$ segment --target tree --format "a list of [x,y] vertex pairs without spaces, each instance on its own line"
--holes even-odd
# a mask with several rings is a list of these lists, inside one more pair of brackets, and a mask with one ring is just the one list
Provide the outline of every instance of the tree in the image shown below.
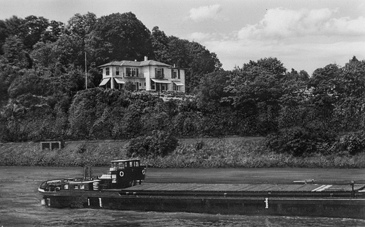
[[25,20],[16,16],[12,16],[11,18],[5,20],[5,23],[7,31],[8,36],[15,36],[19,37],[22,41],[24,39],[25,35],[26,32],[24,28]]
[[364,109],[365,103],[365,61],[360,61],[353,57],[342,69],[341,67],[341,72],[334,78],[336,86],[334,87],[335,93],[337,98],[334,104],[334,121],[339,129],[341,129],[344,131],[356,131],[362,129],[365,125]]
[[65,67],[67,67],[72,64],[72,65],[82,67],[84,61],[82,57],[82,49],[81,51],[82,46],[79,39],[71,35],[65,33],[60,36],[58,40],[53,44],[54,46],[52,50],[57,59],[57,61]]
[[169,48],[168,43],[169,45],[169,39],[165,34],[163,31],[159,30],[159,27],[155,26],[152,30],[151,39],[152,46],[154,54],[154,59],[157,61],[168,63],[169,63],[170,57],[169,52]]
[[277,130],[277,118],[280,107],[280,99],[284,93],[283,82],[286,70],[281,62],[275,58],[264,58],[266,59],[261,59],[256,62],[251,61],[247,64],[244,64],[242,69],[236,68],[230,78],[229,84],[225,89],[225,91],[231,94],[224,100],[231,102],[233,106],[236,110],[243,122],[248,121],[244,127],[253,128],[257,133],[264,134]]
[[203,75],[216,71],[220,69],[222,65],[218,59],[215,53],[210,53],[205,47],[198,43],[194,42],[189,42],[188,47],[189,55],[191,60],[190,61],[188,72],[190,72],[186,78],[186,82],[188,86],[188,90],[192,91],[198,86],[199,82]]
[[3,51],[2,46],[3,46],[8,35],[7,27],[6,26],[5,21],[1,20],[0,21],[0,55],[4,54],[3,53]]
[[95,25],[94,44],[96,55],[96,62],[99,64],[109,61],[126,59],[127,60],[143,59],[144,56],[152,56],[153,54],[151,40],[151,33],[145,26],[132,12],[122,14],[116,13],[101,17]]
[[24,50],[24,46],[21,40],[16,36],[11,36],[6,39],[4,46],[3,44],[4,56],[6,63],[21,68],[31,68],[33,63],[28,53]]
[[322,68],[316,69],[308,82],[308,89],[310,89],[311,93],[309,104],[312,105],[313,114],[313,121],[309,122],[321,130],[335,130],[336,127],[333,123],[333,114],[334,106],[338,99],[336,87],[338,87],[338,81],[335,80],[341,73],[340,69],[336,64],[331,64]]
[[40,41],[43,35],[46,31],[49,26],[49,20],[43,17],[37,17],[32,15],[27,17],[24,20],[24,28],[25,34],[23,42],[25,47],[31,50],[33,47],[33,45]]
[[205,47],[200,44],[196,42],[191,42],[172,36],[169,39],[168,47],[169,53],[169,59],[168,63],[176,66],[181,68],[185,68],[186,92],[192,92],[199,86],[199,82],[203,75],[209,73],[220,70],[222,65],[217,57],[215,53],[209,52]]
[[65,26],[64,23],[58,21],[52,20],[49,24],[48,28],[43,32],[41,40],[46,43],[47,42],[56,42],[61,35],[63,31]]
[[92,44],[93,33],[97,22],[97,18],[95,14],[88,12],[86,15],[76,14],[68,21],[68,25],[66,27],[72,38],[78,46],[77,51],[77,65],[82,66],[85,70],[85,53],[89,58],[89,62],[93,62],[93,53],[91,53],[93,48],[91,42]]
[[229,95],[225,90],[225,87],[228,86],[229,78],[231,73],[227,71],[221,71],[213,72],[205,75],[201,78],[198,90],[197,100],[197,104],[200,109],[207,111],[215,111],[221,108],[223,102],[222,100]]
[[38,43],[34,45],[33,51],[31,52],[31,56],[37,68],[48,69],[54,68],[57,62],[56,52],[54,51],[55,47],[54,43],[47,42],[47,43],[42,42],[38,42]]

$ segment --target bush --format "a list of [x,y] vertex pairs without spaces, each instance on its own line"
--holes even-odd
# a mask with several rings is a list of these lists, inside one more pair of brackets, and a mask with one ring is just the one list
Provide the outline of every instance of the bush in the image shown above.
[[354,155],[365,151],[365,131],[359,131],[357,132],[352,132],[344,135],[340,137],[339,138],[333,145],[331,149],[334,152],[338,153],[343,152],[347,152],[351,155]]
[[161,156],[165,156],[169,154],[175,150],[178,144],[178,140],[170,134],[164,131],[154,130],[151,135],[141,136],[131,140],[127,148],[127,155],[130,157],[137,157],[135,156],[141,157],[154,156],[152,157]]
[[269,149],[274,151],[278,153],[286,153],[291,154],[295,156],[302,156],[311,154],[316,152],[321,153],[327,153],[328,149],[334,138],[332,134],[327,132],[301,127],[292,127],[279,130],[278,132],[270,135],[266,138],[266,145]]

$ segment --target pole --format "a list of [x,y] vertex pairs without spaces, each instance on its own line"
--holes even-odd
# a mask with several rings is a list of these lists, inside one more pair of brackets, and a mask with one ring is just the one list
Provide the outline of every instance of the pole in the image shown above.
[[86,50],[85,53],[85,86],[86,90],[88,87],[87,83],[88,85],[87,80],[87,63],[86,54]]

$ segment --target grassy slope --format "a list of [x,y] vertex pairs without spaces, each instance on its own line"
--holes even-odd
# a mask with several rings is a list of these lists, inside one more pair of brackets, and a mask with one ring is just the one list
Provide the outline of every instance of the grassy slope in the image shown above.
[[[319,154],[311,157],[295,157],[285,154],[278,154],[266,151],[262,145],[262,138],[256,137],[231,137],[229,138],[211,138],[181,139],[178,148],[170,155],[165,157],[149,158],[143,158],[142,161],[148,163],[149,166],[165,168],[171,167],[175,168],[184,167],[204,168],[247,167],[253,168],[262,167],[312,167],[335,168],[365,168],[365,153],[354,156],[338,155],[323,156]],[[109,165],[110,160],[126,158],[125,152],[128,141],[67,141],[63,149],[50,151],[41,151],[39,143],[27,142],[29,143],[10,143],[0,144],[0,165],[51,166],[84,166],[86,163],[94,166],[102,166]],[[201,148],[196,147],[198,143],[201,144]]]

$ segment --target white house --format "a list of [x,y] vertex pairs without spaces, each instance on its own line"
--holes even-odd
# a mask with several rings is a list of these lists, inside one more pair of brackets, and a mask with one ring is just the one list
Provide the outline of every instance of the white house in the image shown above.
[[113,89],[116,88],[122,89],[127,81],[132,82],[134,90],[159,91],[157,92],[166,91],[174,91],[185,92],[185,71],[170,65],[152,60],[148,60],[146,56],[143,61],[115,61],[99,66],[102,69],[103,79],[99,86],[105,86]]

